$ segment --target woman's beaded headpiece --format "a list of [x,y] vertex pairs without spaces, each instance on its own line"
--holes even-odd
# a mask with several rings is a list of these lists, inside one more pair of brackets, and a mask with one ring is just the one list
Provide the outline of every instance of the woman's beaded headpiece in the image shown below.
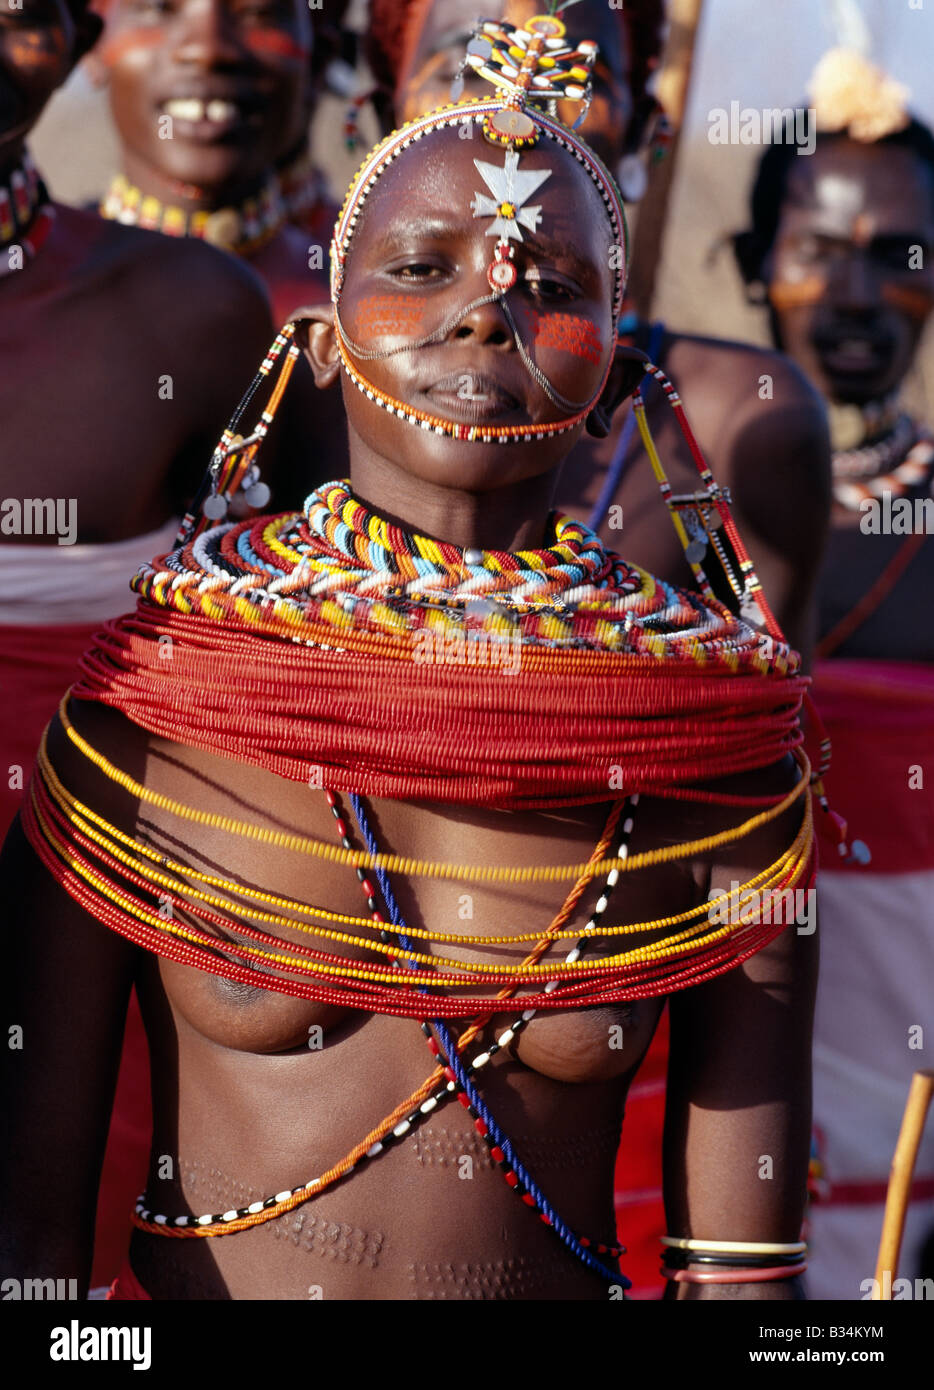
[[[523,241],[522,228],[534,231],[541,220],[541,207],[527,203],[552,171],[520,169],[521,153],[533,147],[543,135],[568,151],[588,173],[601,197],[611,229],[615,278],[612,312],[614,341],[624,298],[629,256],[628,235],[621,194],[608,170],[585,142],[555,115],[557,100],[579,100],[582,106],[578,126],[590,105],[592,68],[597,55],[597,44],[586,40],[574,47],[566,41],[565,25],[554,15],[540,15],[521,28],[493,20],[479,20],[451,93],[456,97],[463,90],[462,72],[469,66],[496,87],[496,96],[486,100],[458,101],[414,119],[381,141],[368,155],[352,183],[335,228],[331,249],[331,290],[343,366],[353,383],[384,408],[421,428],[463,439],[526,440],[568,431],[583,421],[601,393],[614,358],[610,352],[601,389],[588,403],[569,402],[555,391],[524,349],[505,297],[517,282],[513,242]],[[487,142],[504,152],[502,165],[474,159],[485,188],[477,191],[470,209],[474,218],[491,218],[488,234],[496,238],[488,274],[492,299],[501,302],[525,365],[551,400],[568,412],[565,419],[546,425],[501,428],[458,424],[428,416],[386,396],[363,377],[348,355],[348,347],[359,361],[435,342],[454,325],[446,324],[429,337],[382,354],[354,344],[342,327],[339,310],[347,256],[367,197],[390,164],[411,145],[438,130],[480,126]],[[460,320],[476,305],[469,305],[459,316]]]

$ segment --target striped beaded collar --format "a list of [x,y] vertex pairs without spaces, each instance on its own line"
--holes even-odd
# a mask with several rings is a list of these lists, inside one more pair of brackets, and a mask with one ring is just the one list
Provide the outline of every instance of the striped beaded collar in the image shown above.
[[324,486],[305,500],[305,526],[310,537],[316,538],[325,554],[330,551],[337,562],[349,562],[352,569],[375,571],[403,581],[419,578],[445,589],[455,588],[514,589],[518,583],[545,593],[583,585],[604,586],[614,567],[598,536],[581,524],[561,515],[553,519],[554,545],[550,548],[511,552],[465,549],[403,530],[366,509],[343,481]]
[[47,190],[29,154],[24,152],[21,162],[0,180],[0,278],[11,272],[22,268],[26,260],[35,256],[49,233],[55,215]]

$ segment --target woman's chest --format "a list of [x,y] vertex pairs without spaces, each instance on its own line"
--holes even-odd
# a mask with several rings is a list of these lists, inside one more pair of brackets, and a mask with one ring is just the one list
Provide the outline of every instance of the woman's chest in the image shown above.
[[[355,849],[366,846],[348,800],[338,796],[332,809],[321,789],[278,785],[276,805],[263,801],[264,786],[226,788],[227,800],[252,813],[243,822],[290,840],[298,828],[318,850],[304,852],[202,826],[184,848],[192,884],[210,879],[209,905],[194,895],[177,911],[180,927],[204,930],[229,942],[212,960],[237,960],[237,977],[168,960],[159,961],[159,978],[170,1008],[195,1035],[233,1051],[273,1054],[324,1047],[330,1034],[356,1016],[326,988],[333,975],[362,984],[361,1006],[367,985],[379,982],[384,1009],[392,1009],[394,983],[404,974],[409,997],[413,967],[430,988],[459,1001],[477,1000],[478,1014],[496,1000],[495,1017],[482,1036],[488,1044],[504,1034],[518,1059],[559,1081],[598,1080],[623,1074],[641,1058],[657,1019],[657,1006],[539,1010],[533,1019],[523,1019],[525,997],[542,992],[551,970],[569,959],[598,961],[641,945],[652,921],[695,904],[699,889],[690,868],[677,865],[613,877],[579,872],[593,854],[614,855],[624,839],[630,853],[659,844],[662,833],[657,810],[624,807],[614,821],[611,805],[546,816],[378,803],[364,807],[371,841],[403,866],[380,875],[326,857],[345,837]],[[312,988],[291,992],[288,980],[268,988],[274,957],[299,963]],[[158,816],[144,828],[149,841],[163,852],[180,853],[177,829]],[[219,788],[205,787],[209,806]]]

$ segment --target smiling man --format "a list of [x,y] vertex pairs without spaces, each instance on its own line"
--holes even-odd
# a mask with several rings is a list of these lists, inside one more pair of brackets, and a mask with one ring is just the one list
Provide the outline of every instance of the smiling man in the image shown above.
[[276,320],[281,323],[298,304],[310,302],[326,292],[325,245],[313,248],[306,233],[290,223],[289,195],[283,189],[276,165],[304,144],[308,126],[313,20],[300,0],[262,0],[261,4],[228,0],[118,0],[110,10],[101,57],[108,81],[111,111],[120,141],[123,168],[102,202],[103,216],[177,236],[194,236],[249,259],[268,287]]

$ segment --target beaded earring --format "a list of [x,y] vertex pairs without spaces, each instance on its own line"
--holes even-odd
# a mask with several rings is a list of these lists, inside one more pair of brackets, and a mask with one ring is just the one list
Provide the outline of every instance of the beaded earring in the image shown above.
[[[290,322],[280,331],[218,442],[202,483],[182,521],[175,539],[175,547],[186,544],[203,529],[207,522],[217,523],[225,519],[234,496],[241,493],[251,508],[260,510],[269,502],[271,494],[268,485],[262,481],[256,455],[268,432],[300,352],[294,340],[296,325]],[[236,431],[241,418],[258,390],[289,345],[282,363],[276,384],[253,432],[245,437]]]

